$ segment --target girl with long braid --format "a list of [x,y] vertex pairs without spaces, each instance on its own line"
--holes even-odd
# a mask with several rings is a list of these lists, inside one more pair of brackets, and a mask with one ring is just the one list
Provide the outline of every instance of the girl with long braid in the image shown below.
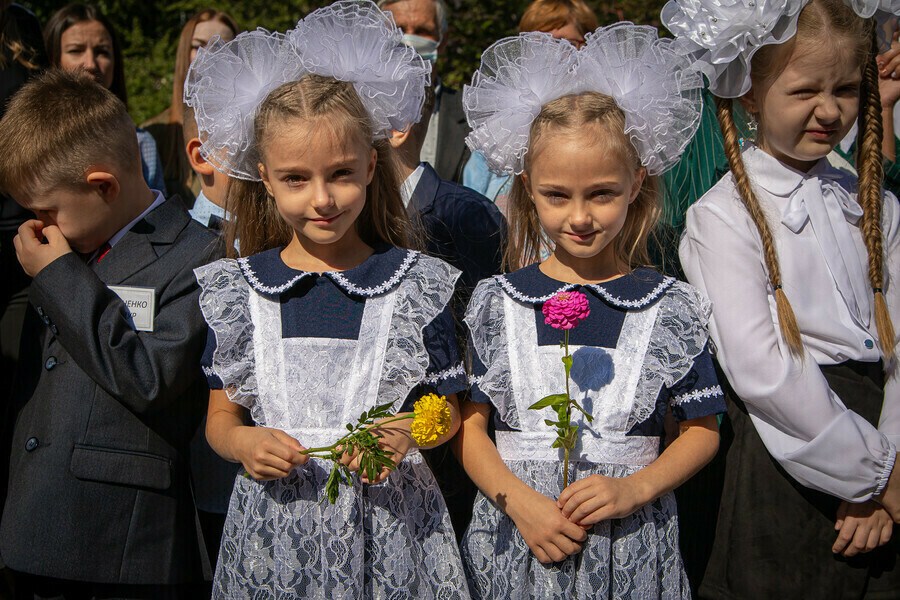
[[[699,593],[703,596],[738,598],[889,598],[900,594],[900,569],[891,536],[900,483],[893,473],[900,436],[900,382],[897,378],[896,336],[891,317],[900,315],[900,290],[893,282],[900,278],[900,211],[896,197],[882,190],[881,119],[876,63],[878,40],[873,15],[885,2],[858,0],[759,0],[724,6],[714,0],[690,3],[672,0],[663,9],[662,19],[704,68],[714,94],[731,172],[689,209],[679,254],[688,280],[708,295],[714,305],[710,326],[718,360],[733,389],[728,410],[734,433],[727,460],[725,483],[712,557]],[[832,167],[826,158],[857,119],[861,133],[857,177]],[[738,137],[734,115],[734,97],[759,126],[755,142]]]

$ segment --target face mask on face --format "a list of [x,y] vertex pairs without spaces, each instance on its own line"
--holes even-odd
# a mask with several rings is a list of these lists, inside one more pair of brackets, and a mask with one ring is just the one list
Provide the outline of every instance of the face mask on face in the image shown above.
[[438,56],[438,48],[441,42],[411,34],[404,34],[403,39],[405,44],[411,47],[424,59],[434,64],[437,60]]

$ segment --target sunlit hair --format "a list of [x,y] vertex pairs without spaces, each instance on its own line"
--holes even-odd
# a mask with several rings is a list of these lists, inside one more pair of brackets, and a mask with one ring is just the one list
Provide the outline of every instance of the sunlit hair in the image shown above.
[[71,4],[64,7],[52,15],[45,26],[43,33],[48,60],[51,67],[60,67],[62,49],[61,44],[62,34],[69,28],[77,23],[95,21],[99,22],[108,32],[112,41],[113,79],[109,89],[127,106],[127,97],[121,39],[112,24],[98,8],[92,5],[76,4]]
[[[17,63],[29,70],[38,70],[40,66],[39,53],[37,48],[33,48],[25,44],[19,29],[19,24],[13,13],[13,10],[0,8],[0,70],[8,67],[7,58],[13,63]],[[4,3],[0,2],[0,7]]]
[[39,193],[58,188],[79,188],[85,185],[85,173],[94,165],[108,165],[126,172],[141,174],[140,157],[133,124],[124,105],[116,96],[85,74],[52,69],[24,85],[13,97],[0,124],[0,184],[5,192],[15,198],[20,192]]
[[[878,47],[877,36],[872,20],[861,19],[843,0],[813,0],[800,12],[797,35],[784,44],[766,46],[755,54],[751,64],[751,78],[754,86],[774,80],[785,68],[799,42],[814,42],[820,53],[831,50],[831,55],[820,54],[822,60],[857,60],[863,74],[858,117],[858,151],[856,163],[858,174],[858,200],[864,212],[860,224],[868,255],[868,277],[874,292],[875,316],[882,354],[890,360],[894,354],[894,329],[883,294],[883,234],[881,226],[883,169],[881,147],[883,133],[876,61]],[[794,313],[783,288],[779,262],[770,224],[759,202],[742,160],[732,100],[716,98],[717,112],[725,143],[725,150],[737,190],[760,235],[770,284],[775,291],[779,325],[782,335],[793,354],[803,356],[801,336]]]
[[541,32],[548,32],[562,27],[571,22],[581,37],[598,28],[598,20],[595,14],[583,0],[535,0],[528,7],[521,18],[518,29],[519,33],[536,31]]
[[184,85],[190,65],[190,58],[194,31],[197,25],[204,22],[213,21],[220,22],[229,28],[235,36],[241,32],[233,18],[225,12],[212,9],[206,9],[192,16],[182,29],[176,51],[172,98],[169,114],[169,123],[181,123],[183,116],[183,106]]
[[[568,95],[545,104],[531,126],[528,152],[525,156],[525,172],[529,173],[535,149],[550,135],[575,135],[589,128],[596,133],[603,152],[623,160],[636,171],[642,167],[638,153],[625,132],[625,115],[610,96],[594,92],[585,92],[577,95]],[[541,227],[536,209],[521,176],[514,178],[509,204],[509,240],[505,257],[505,265],[511,271],[539,261],[542,247],[551,248],[551,242]],[[647,176],[635,200],[629,205],[625,223],[615,242],[615,256],[621,264],[630,269],[650,262],[647,249],[647,239],[659,219],[660,207],[656,178]]]
[[[372,142],[372,132],[370,120],[352,84],[317,75],[307,75],[298,81],[285,84],[272,91],[262,104],[255,120],[255,138],[264,161],[269,134],[284,128],[288,121],[306,121],[315,125],[315,135],[331,136],[345,144],[362,144],[377,149],[377,159],[373,179],[366,189],[365,205],[356,222],[357,230],[362,240],[370,246],[382,243],[408,248],[418,245],[399,192],[399,184],[391,146],[388,140],[382,139]],[[235,179],[230,185],[225,208],[235,216],[226,229],[227,246],[232,249],[236,236],[240,241],[240,253],[245,256],[288,244],[292,240],[293,231],[279,214],[274,198],[268,195],[263,182],[251,182]]]

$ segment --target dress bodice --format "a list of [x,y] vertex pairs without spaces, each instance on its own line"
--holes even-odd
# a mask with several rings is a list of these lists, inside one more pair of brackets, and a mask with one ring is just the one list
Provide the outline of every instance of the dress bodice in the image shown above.
[[537,265],[483,282],[474,295],[466,318],[475,355],[472,380],[474,400],[491,402],[496,409],[498,449],[504,457],[556,460],[559,451],[550,447],[556,433],[543,420],[555,418],[552,409],[531,410],[527,407],[545,396],[566,391],[565,371],[561,361],[563,332],[552,329],[542,321],[541,305],[560,291],[580,290],[588,296],[591,315],[570,333],[570,350],[573,360],[570,393],[594,418],[591,424],[576,410],[572,416],[580,427],[575,457],[594,462],[647,464],[657,457],[665,412],[670,403],[677,420],[687,420],[724,410],[722,391],[717,382],[707,347],[706,321],[710,307],[693,288],[645,268],[606,284],[577,285],[563,284],[542,274]]
[[230,399],[249,408],[256,424],[281,429],[309,446],[331,443],[345,433],[345,424],[354,422],[361,412],[379,404],[393,404],[394,411],[402,410],[416,387],[426,382],[442,393],[453,393],[463,388],[462,369],[454,346],[453,325],[446,307],[458,272],[445,263],[410,251],[393,248],[377,253],[360,266],[349,271],[317,274],[288,269],[275,250],[236,261],[222,260],[197,271],[202,288],[201,305],[214,338],[207,350],[207,372],[212,386],[225,389]]

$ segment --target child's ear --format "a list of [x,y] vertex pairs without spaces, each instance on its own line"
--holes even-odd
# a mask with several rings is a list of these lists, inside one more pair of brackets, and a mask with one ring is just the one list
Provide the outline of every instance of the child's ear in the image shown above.
[[633,202],[637,197],[640,191],[647,174],[646,168],[642,167],[636,170],[630,197],[629,200],[629,204]]
[[391,146],[395,149],[400,148],[407,140],[412,129],[412,124],[410,124],[405,131],[392,130],[391,135],[389,139]]
[[759,113],[759,103],[755,96],[753,86],[749,91],[738,99],[745,111],[750,115],[755,115]]
[[532,189],[532,185],[528,173],[525,171],[523,171],[520,176],[523,185],[530,200],[534,203],[534,197]]
[[86,181],[101,198],[108,204],[114,202],[118,197],[121,187],[120,183],[116,175],[101,169],[88,171],[85,177]]
[[188,141],[186,145],[186,150],[191,167],[194,171],[201,175],[212,175],[215,170],[211,164],[205,160],[200,151],[201,141],[195,137]]
[[268,194],[274,198],[274,194],[268,177],[266,169],[264,164],[260,162],[257,166],[260,176]]
[[368,165],[367,174],[366,185],[370,185],[374,177],[374,173],[377,162],[378,154],[376,148],[371,149],[370,161]]

